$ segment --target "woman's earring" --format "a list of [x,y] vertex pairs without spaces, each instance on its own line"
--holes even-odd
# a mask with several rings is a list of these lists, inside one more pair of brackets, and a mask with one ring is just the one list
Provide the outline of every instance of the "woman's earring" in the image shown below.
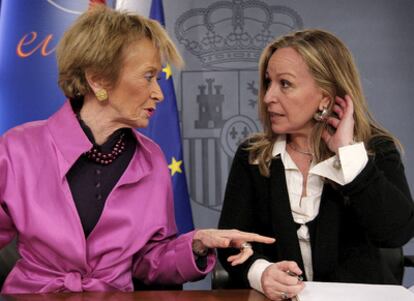
[[326,120],[328,116],[328,110],[325,106],[322,110],[320,110],[314,114],[313,118],[318,122],[322,122]]
[[95,94],[96,98],[100,101],[104,101],[108,99],[108,95],[106,90],[104,89],[99,89]]

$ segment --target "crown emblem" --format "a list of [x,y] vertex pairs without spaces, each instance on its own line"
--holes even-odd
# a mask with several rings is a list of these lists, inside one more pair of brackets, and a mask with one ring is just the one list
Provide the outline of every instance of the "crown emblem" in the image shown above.
[[276,37],[287,32],[303,27],[303,21],[299,14],[288,6],[270,5],[260,0],[228,0],[215,2],[206,8],[199,8],[188,10],[178,18],[175,28],[175,33],[179,43],[183,44],[188,51],[199,58],[203,66],[208,68],[225,69],[241,67],[239,63],[243,62],[243,68],[250,67],[257,69],[257,62],[264,47]]

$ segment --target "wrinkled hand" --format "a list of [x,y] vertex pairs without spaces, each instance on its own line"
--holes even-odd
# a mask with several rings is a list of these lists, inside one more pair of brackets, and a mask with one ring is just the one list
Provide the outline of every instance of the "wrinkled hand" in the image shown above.
[[335,103],[333,107],[333,111],[337,114],[337,117],[330,116],[327,120],[328,124],[335,128],[335,133],[332,135],[325,129],[321,136],[331,151],[337,154],[340,147],[352,144],[354,136],[354,123],[353,112],[354,114],[353,101],[349,95],[345,95],[345,97],[343,98],[337,96],[335,99]]
[[242,244],[246,242],[256,242],[270,244],[275,242],[275,239],[273,238],[262,236],[254,233],[244,232],[237,230],[229,230],[207,229],[196,230],[196,232],[194,235],[193,240],[200,240],[205,247],[212,248],[226,248],[231,247],[240,249],[240,253],[229,257],[227,259],[231,264],[233,266],[240,264],[246,261],[253,253],[252,248],[241,248]]
[[295,276],[288,275],[287,271],[290,271],[298,275],[302,275],[302,272],[298,266],[295,261],[282,261],[273,264],[266,268],[261,277],[261,282],[264,293],[269,299],[274,300],[283,300],[288,298],[292,298],[298,294],[304,287],[304,283]]

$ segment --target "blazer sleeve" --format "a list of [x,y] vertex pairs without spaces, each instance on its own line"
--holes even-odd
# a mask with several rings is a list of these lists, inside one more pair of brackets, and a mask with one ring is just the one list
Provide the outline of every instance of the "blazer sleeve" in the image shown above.
[[0,137],[0,249],[2,248],[10,242],[16,234],[16,230],[13,222],[8,211],[7,205],[5,199],[8,189],[13,189],[9,187],[13,184],[12,173],[10,170],[10,164],[8,159],[6,146],[3,137]]
[[410,240],[414,235],[414,205],[404,171],[404,167],[400,155],[393,142],[382,139],[376,139],[370,143],[376,154],[370,157],[366,166],[362,171],[351,183],[339,188],[343,194],[345,202],[349,204],[354,210],[360,224],[365,230],[371,242],[379,247],[398,247],[402,246]]
[[[233,160],[226,188],[224,200],[218,227],[222,229],[234,229],[251,232],[257,232],[255,227],[254,218],[254,202],[257,188],[253,178],[252,170],[253,166],[248,162],[249,152],[244,148],[248,145],[244,142],[238,149]],[[230,278],[233,286],[250,287],[247,276],[250,267],[257,259],[262,258],[270,260],[263,255],[261,244],[253,244],[253,249],[254,253],[245,263],[236,266],[232,266],[228,263],[227,258],[232,255],[237,254],[239,250],[232,248],[222,249],[218,249],[218,257],[225,270],[230,274]]]
[[214,252],[212,250],[207,256],[207,266],[205,270],[200,270],[197,265],[192,250],[192,239],[195,231],[193,231],[174,238],[163,237],[160,233],[149,242],[145,246],[135,257],[134,262],[134,276],[146,284],[182,284],[186,282],[198,280],[204,278],[214,267],[216,261]]
[[194,235],[194,231],[182,235],[177,237],[177,233],[174,214],[173,195],[169,171],[163,168],[157,171],[157,179],[165,183],[161,189],[165,189],[165,200],[159,200],[166,202],[158,214],[157,221],[158,225],[153,233],[149,233],[148,241],[142,249],[134,256],[133,269],[134,276],[147,285],[152,284],[182,284],[188,281],[193,281],[198,280],[204,277],[213,269],[216,261],[215,253],[212,250],[207,256],[207,266],[204,270],[200,270],[197,266],[192,250],[192,240]]

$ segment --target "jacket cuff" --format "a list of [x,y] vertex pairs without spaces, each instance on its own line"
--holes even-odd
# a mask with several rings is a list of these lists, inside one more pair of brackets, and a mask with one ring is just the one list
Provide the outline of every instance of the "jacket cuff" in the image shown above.
[[176,244],[175,249],[177,261],[177,269],[183,279],[187,281],[192,281],[200,279],[204,277],[214,268],[216,261],[216,256],[214,251],[210,251],[207,257],[207,265],[204,270],[200,270],[197,266],[192,249],[192,241],[195,231],[190,232],[179,236],[176,240]]
[[378,175],[376,172],[376,167],[372,159],[373,158],[370,158],[367,163],[366,165],[359,175],[351,182],[350,183],[339,188],[344,196],[352,195],[361,191],[366,188],[369,184],[376,180],[376,179]]

